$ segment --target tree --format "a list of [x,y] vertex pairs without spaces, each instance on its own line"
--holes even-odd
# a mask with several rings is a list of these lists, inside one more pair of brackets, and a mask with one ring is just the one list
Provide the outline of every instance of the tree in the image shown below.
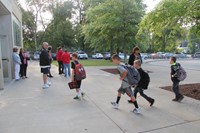
[[112,55],[114,51],[118,51],[121,50],[126,53],[128,48],[129,49],[133,46],[136,41],[135,37],[138,31],[138,24],[141,20],[142,17],[144,13],[144,5],[143,5],[141,0],[106,0],[105,2],[99,3],[95,6],[91,6],[88,10],[86,18],[87,18],[87,22],[85,26],[84,25],[83,30],[85,37],[86,42],[90,44],[90,46],[94,48],[99,50],[104,49],[110,50],[110,51]]
[[177,49],[175,49],[179,44],[181,40],[185,40],[185,34],[186,28],[190,27],[190,25],[193,27],[198,27],[199,25],[199,17],[197,16],[200,16],[198,10],[200,2],[197,0],[162,0],[154,10],[145,16],[140,24],[140,29],[138,35],[139,36],[143,35],[142,31],[145,30],[150,33],[152,34],[152,42],[154,50],[155,51],[159,51],[157,50],[164,51],[174,51]]
[[41,0],[43,1],[39,0],[26,0],[27,8],[27,10],[33,14],[34,16],[34,35],[35,49],[38,50],[38,46],[37,42],[38,44],[37,38],[38,38],[37,34],[38,30],[38,24],[42,24],[44,30],[46,28],[45,25],[42,15],[43,12],[45,12],[48,6],[48,3],[52,1],[53,0]]
[[33,36],[34,38],[34,16],[32,12],[24,10],[19,3],[20,10],[21,8],[22,16],[22,24],[23,36],[23,40],[24,48],[28,50],[32,50],[36,49],[34,47]]
[[69,48],[75,44],[74,33],[73,25],[71,21],[69,20],[72,18],[73,10],[73,4],[71,1],[67,1],[62,3],[57,3],[54,5],[50,5],[49,9],[51,12],[53,16],[53,18],[49,24],[47,25],[48,29],[45,30],[45,34],[40,32],[42,38],[43,34],[44,35],[43,39],[48,40],[48,41],[51,46],[52,44],[54,51],[56,47],[61,46],[68,48]]

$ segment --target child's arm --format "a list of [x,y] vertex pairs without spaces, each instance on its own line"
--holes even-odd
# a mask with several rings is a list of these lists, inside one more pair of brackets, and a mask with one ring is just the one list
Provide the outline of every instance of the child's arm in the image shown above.
[[120,78],[120,80],[124,80],[127,75],[128,72],[125,70],[122,74]]
[[74,69],[72,69],[72,81],[74,81]]

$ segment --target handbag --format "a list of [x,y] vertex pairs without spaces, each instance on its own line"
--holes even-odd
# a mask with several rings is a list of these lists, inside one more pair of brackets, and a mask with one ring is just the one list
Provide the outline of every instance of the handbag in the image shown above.
[[68,85],[70,89],[73,89],[78,88],[78,85],[76,81],[72,82],[69,82]]

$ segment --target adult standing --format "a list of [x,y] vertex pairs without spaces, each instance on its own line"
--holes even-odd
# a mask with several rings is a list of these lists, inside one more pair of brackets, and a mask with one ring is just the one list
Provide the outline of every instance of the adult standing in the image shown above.
[[53,78],[52,74],[51,73],[51,64],[53,60],[52,54],[51,49],[52,51],[52,47],[50,45],[48,48],[48,52],[50,60],[50,65],[48,77]]
[[48,81],[48,77],[47,74],[49,73],[50,63],[50,58],[48,52],[48,44],[49,43],[45,42],[42,44],[42,48],[40,56],[40,61],[41,73],[43,73],[43,83],[44,81],[43,89],[45,89],[49,88],[49,87],[51,84],[52,83]]
[[21,60],[20,71],[20,75],[22,79],[28,78],[27,75],[27,70],[28,62],[27,58],[28,58],[26,53],[25,52],[23,48],[21,48],[20,51],[19,55]]
[[58,67],[59,73],[59,74],[63,74],[63,70],[64,68],[62,60],[62,56],[63,52],[61,47],[58,47],[57,49],[56,58],[57,62],[58,60],[59,69]]
[[20,65],[22,64],[18,53],[18,48],[13,48],[13,60],[14,64],[15,76],[15,80],[18,81],[20,80],[20,74],[19,76],[20,70]]
[[68,77],[69,76],[70,78],[71,74],[70,61],[70,55],[66,49],[63,53],[61,58],[62,58],[63,63],[64,67],[64,71],[65,77]]
[[140,60],[142,63],[142,58],[140,53],[140,49],[138,47],[134,47],[133,50],[133,52],[130,56],[128,64],[132,66],[133,66],[135,60]]

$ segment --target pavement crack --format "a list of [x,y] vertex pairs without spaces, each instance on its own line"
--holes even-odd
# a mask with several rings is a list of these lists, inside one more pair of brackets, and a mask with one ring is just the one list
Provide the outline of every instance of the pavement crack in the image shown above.
[[196,120],[188,121],[175,124],[162,127],[149,130],[140,132],[138,133],[147,133],[159,130],[168,128],[177,126],[186,124],[195,122],[200,121],[200,119],[198,119]]
[[100,110],[103,114],[115,124],[123,133],[126,133],[127,131],[122,129],[120,126],[121,125],[119,125],[107,114],[106,113],[106,112],[99,107],[88,95],[86,95],[91,102]]

